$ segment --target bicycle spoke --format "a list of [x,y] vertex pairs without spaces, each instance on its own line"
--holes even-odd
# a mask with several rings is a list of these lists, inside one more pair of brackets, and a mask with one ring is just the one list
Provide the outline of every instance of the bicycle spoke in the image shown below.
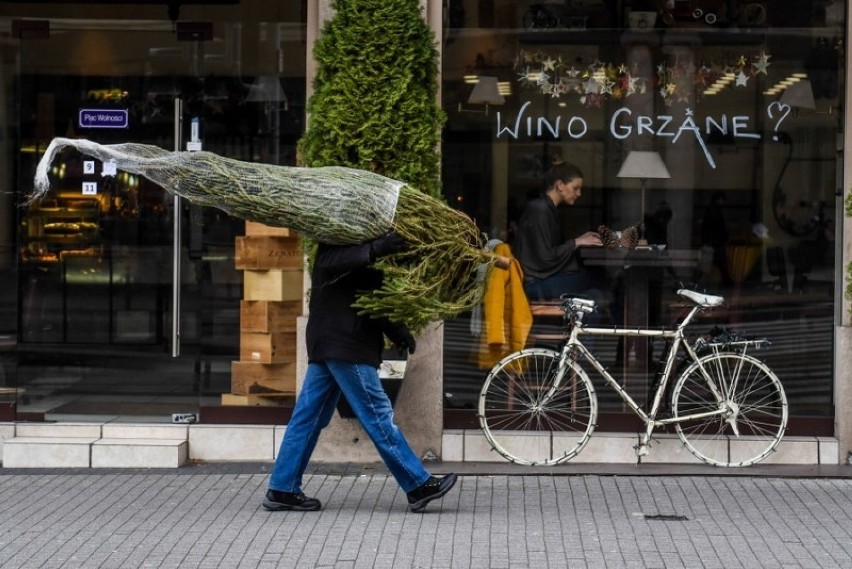
[[[723,466],[743,466],[762,460],[776,447],[786,427],[787,405],[783,389],[775,376],[765,365],[751,357],[736,353],[718,353],[702,357],[688,368],[679,379],[673,393],[673,404],[676,418],[680,420],[674,427],[690,452],[705,462]],[[693,419],[689,416],[721,410],[721,415]],[[735,441],[747,438],[750,446],[733,447]],[[711,386],[715,386],[724,401],[717,401]],[[724,443],[730,440],[732,446]]]
[[[582,449],[591,433],[596,415],[596,403],[590,381],[573,363],[567,363],[563,376],[559,378],[560,353],[543,349],[533,349],[522,351],[503,360],[490,372],[480,395],[479,418],[483,432],[494,450],[509,460],[527,464],[555,464],[573,457]],[[575,435],[565,438],[564,434]]]
[[734,399],[736,393],[741,371],[744,364],[744,360],[737,360],[732,362],[735,369],[727,375],[730,378],[725,396],[729,400]]

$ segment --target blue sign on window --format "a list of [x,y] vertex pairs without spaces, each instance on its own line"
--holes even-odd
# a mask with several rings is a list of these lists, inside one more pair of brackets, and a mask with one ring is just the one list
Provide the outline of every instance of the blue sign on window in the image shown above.
[[80,109],[78,117],[78,123],[81,128],[127,128],[129,125],[128,109]]

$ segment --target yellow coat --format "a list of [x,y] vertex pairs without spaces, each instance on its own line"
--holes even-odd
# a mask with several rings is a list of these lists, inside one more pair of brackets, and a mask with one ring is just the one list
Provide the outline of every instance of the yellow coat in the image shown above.
[[524,348],[532,325],[532,315],[529,303],[523,289],[523,273],[519,261],[512,256],[509,244],[501,243],[496,246],[494,254],[511,258],[510,267],[506,270],[493,267],[487,278],[483,304],[483,326],[478,353],[478,366],[483,369],[492,367],[495,363],[510,353]]

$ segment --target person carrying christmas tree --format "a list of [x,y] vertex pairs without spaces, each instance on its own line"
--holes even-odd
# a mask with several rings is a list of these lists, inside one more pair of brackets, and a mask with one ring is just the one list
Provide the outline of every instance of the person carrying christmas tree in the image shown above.
[[417,342],[404,324],[360,313],[353,305],[357,293],[382,287],[383,273],[372,265],[379,259],[406,249],[405,240],[394,230],[364,244],[336,246],[319,243],[314,262],[306,336],[308,356],[308,369],[270,477],[262,507],[271,511],[287,510],[310,511],[322,509],[321,502],[302,493],[302,478],[322,429],[329,424],[341,393],[345,396],[355,415],[374,444],[392,476],[407,494],[409,508],[415,512],[423,511],[428,503],[445,495],[456,483],[457,475],[452,473],[438,479],[427,472],[394,421],[391,403],[380,382],[378,370],[386,336],[400,349],[414,354]]

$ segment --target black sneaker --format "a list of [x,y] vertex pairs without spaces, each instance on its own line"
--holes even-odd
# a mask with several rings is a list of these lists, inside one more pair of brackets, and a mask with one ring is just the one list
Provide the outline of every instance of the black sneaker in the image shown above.
[[407,494],[410,509],[414,512],[419,512],[423,510],[430,501],[443,497],[456,483],[458,476],[452,473],[440,478],[432,476],[421,486]]
[[284,492],[273,490],[268,490],[263,501],[263,506],[266,510],[273,511],[287,510],[300,511],[315,511],[321,509],[321,503],[318,499],[306,497],[303,492],[295,493]]

